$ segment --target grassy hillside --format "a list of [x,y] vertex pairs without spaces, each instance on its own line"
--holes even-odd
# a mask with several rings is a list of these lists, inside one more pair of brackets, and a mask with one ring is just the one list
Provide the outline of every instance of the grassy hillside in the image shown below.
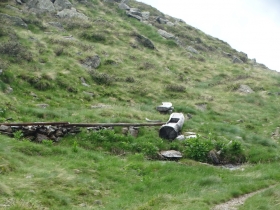
[[[279,177],[276,171],[279,165],[279,136],[276,130],[279,125],[278,121],[280,76],[277,72],[272,71],[248,58],[246,54],[231,48],[229,44],[208,35],[190,25],[167,15],[147,5],[131,0],[127,5],[151,13],[147,24],[127,16],[124,10],[120,10],[117,3],[109,3],[99,0],[88,0],[86,4],[70,1],[75,8],[87,16],[88,20],[76,18],[60,18],[49,12],[36,14],[26,10],[25,6],[7,0],[0,3],[0,122],[32,122],[65,121],[76,123],[98,122],[102,123],[117,122],[144,122],[146,118],[167,121],[169,116],[158,113],[155,108],[164,101],[171,101],[176,111],[192,117],[185,122],[182,132],[192,131],[200,135],[197,139],[182,142],[176,141],[170,142],[158,138],[158,128],[141,128],[138,138],[121,135],[121,128],[89,134],[84,129],[78,136],[68,136],[55,143],[47,140],[40,144],[36,144],[21,138],[11,138],[1,135],[0,166],[0,208],[13,209],[90,209],[94,208],[117,209],[208,209],[215,204],[273,184],[278,188]],[[222,157],[225,163],[245,163],[243,170],[231,171],[199,163],[210,162],[207,155],[211,149],[222,150]],[[159,150],[176,149],[183,153],[184,157],[178,162],[156,161]],[[98,55],[102,64],[97,68],[88,69],[84,64],[87,59]],[[263,205],[272,209],[279,204],[279,194],[272,190],[272,200]],[[178,39],[165,39],[158,33],[158,29],[164,30],[176,36]],[[156,48],[152,49],[139,41],[139,35],[148,38]],[[27,27],[19,26],[5,15],[21,18]],[[245,93],[240,90],[241,85],[246,85],[253,89],[253,93]],[[157,22],[159,16],[175,24],[174,26]],[[244,63],[233,63],[234,57],[238,57]],[[198,53],[190,52],[189,46],[196,49]],[[107,105],[102,108],[94,109],[95,105]]]

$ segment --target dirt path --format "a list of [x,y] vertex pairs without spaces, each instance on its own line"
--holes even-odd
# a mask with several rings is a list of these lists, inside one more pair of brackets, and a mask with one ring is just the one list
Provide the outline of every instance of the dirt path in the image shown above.
[[212,210],[237,210],[239,206],[243,205],[248,198],[251,197],[256,194],[264,191],[271,188],[276,185],[274,185],[267,188],[263,189],[250,193],[243,195],[237,198],[235,198],[224,203],[216,205],[216,206],[211,209]]

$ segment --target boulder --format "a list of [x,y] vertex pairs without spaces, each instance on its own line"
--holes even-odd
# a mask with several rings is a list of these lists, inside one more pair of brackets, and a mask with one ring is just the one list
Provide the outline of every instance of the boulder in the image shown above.
[[169,21],[160,17],[158,17],[157,16],[156,21],[161,24],[165,24]]
[[237,56],[233,56],[233,58],[232,62],[235,63],[240,63],[240,64],[244,62],[239,58]]
[[140,21],[142,21],[142,17],[138,15],[136,15],[130,12],[131,11],[126,11],[127,16],[130,17],[134,18]]
[[71,9],[72,5],[68,0],[56,0],[54,3],[54,8],[55,6],[56,10],[60,11],[64,9]]
[[34,9],[38,10],[51,12],[55,12],[55,8],[53,4],[50,0],[29,0],[27,3],[27,7],[30,9]]
[[153,43],[146,37],[139,34],[136,35],[136,40],[145,47],[152,49],[155,49],[155,47]]
[[150,12],[141,12],[142,19],[144,20],[148,20],[150,16]]
[[96,56],[88,57],[85,61],[84,60],[82,64],[88,68],[91,68],[89,69],[93,68],[95,69],[99,67],[101,63],[101,60],[99,56],[98,55],[94,55]]
[[175,39],[175,36],[172,34],[165,31],[166,30],[159,29],[158,32],[161,36],[167,39]]
[[165,159],[175,160],[178,159],[182,158],[183,156],[181,153],[181,152],[174,150],[169,150],[167,151],[162,151],[159,153],[160,157],[164,158]]
[[199,52],[191,46],[189,46],[185,49],[188,51],[195,54],[199,54]]
[[169,21],[168,20],[166,24],[169,26],[175,26],[175,24]]
[[238,90],[239,92],[249,94],[255,92],[247,85],[240,85],[240,88]]
[[5,23],[7,25],[12,25],[21,27],[26,28],[29,26],[20,18],[15,16],[11,16],[6,14],[0,13],[0,18],[1,22]]
[[127,4],[123,3],[120,3],[119,5],[119,9],[126,10],[130,10],[130,8]]
[[61,18],[77,18],[85,20],[88,20],[88,17],[81,13],[77,12],[75,8],[72,7],[71,9],[63,9],[63,10],[58,12],[57,15],[58,16]]

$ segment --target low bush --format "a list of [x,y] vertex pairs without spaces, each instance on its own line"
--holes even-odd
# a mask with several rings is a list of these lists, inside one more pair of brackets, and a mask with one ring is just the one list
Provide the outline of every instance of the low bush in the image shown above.
[[166,86],[166,90],[174,92],[185,92],[186,91],[186,87],[181,85],[174,84],[170,84]]
[[106,37],[105,35],[101,33],[97,33],[93,31],[84,31],[86,32],[82,32],[80,35],[80,37],[86,40],[93,42],[104,42],[106,41]]
[[14,60],[18,62],[24,60],[29,62],[32,61],[32,54],[24,47],[18,42],[16,41],[10,41],[0,44],[0,54],[4,54],[11,57]]
[[94,70],[90,71],[90,74],[92,78],[97,84],[102,85],[110,86],[111,85],[115,82],[115,77],[112,76],[106,73],[100,73]]

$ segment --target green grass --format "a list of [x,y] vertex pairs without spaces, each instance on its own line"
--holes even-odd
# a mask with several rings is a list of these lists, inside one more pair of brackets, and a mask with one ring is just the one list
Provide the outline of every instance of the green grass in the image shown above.
[[[192,131],[198,134],[200,138],[187,142],[168,142],[158,138],[158,127],[141,128],[138,139],[121,135],[121,128],[99,133],[88,133],[84,131],[79,135],[66,137],[57,144],[45,141],[41,144],[35,144],[25,141],[18,141],[1,136],[0,161],[0,204],[7,205],[7,209],[41,209],[45,207],[51,209],[101,209],[208,209],[215,204],[223,202],[233,197],[278,183],[279,179],[277,172],[279,157],[279,136],[271,136],[279,126],[280,80],[279,73],[252,66],[249,62],[244,64],[232,64],[231,59],[225,56],[223,51],[246,59],[243,54],[237,51],[221,40],[212,37],[193,27],[181,22],[172,27],[155,23],[151,26],[130,18],[114,4],[109,4],[97,0],[88,1],[88,5],[74,4],[77,9],[89,16],[89,20],[70,19],[60,20],[48,14],[32,15],[24,12],[17,13],[5,7],[8,1],[0,2],[1,12],[22,18],[28,25],[28,30],[8,24],[2,24],[0,30],[0,114],[0,122],[14,121],[19,122],[64,121],[78,123],[145,122],[145,118],[167,121],[169,116],[158,113],[155,108],[163,102],[171,101],[176,111],[192,117],[183,126],[183,132]],[[231,171],[217,167],[204,165],[194,161],[210,162],[207,156],[210,149],[222,149],[224,161],[231,163],[247,163],[243,170]],[[184,157],[179,163],[158,161],[157,152],[168,149],[176,149],[183,153]],[[271,193],[265,195],[268,201],[263,203],[264,209],[277,207],[280,199],[275,190],[271,189]],[[101,58],[101,66],[94,70],[87,69],[82,64],[87,57],[97,55]],[[150,12],[151,16],[165,16],[160,11],[137,1],[130,1],[129,5]],[[166,40],[156,32],[160,28],[178,36],[184,47],[180,47],[172,40]],[[149,38],[155,46],[155,50],[148,49],[138,44],[134,37],[135,33]],[[242,84],[248,85],[255,91],[251,94],[245,94],[237,91]],[[200,51],[199,55],[190,55],[185,49],[189,44]],[[49,24],[50,22],[61,22],[63,30]],[[108,106],[96,110],[90,107],[101,104]],[[82,76],[89,86],[84,86],[81,81]],[[49,104],[47,108],[41,108],[39,104]],[[177,21],[172,17],[166,16],[172,22]],[[14,89],[8,94],[9,87]],[[206,109],[201,109],[202,103]],[[20,7],[10,2],[13,6]]]

